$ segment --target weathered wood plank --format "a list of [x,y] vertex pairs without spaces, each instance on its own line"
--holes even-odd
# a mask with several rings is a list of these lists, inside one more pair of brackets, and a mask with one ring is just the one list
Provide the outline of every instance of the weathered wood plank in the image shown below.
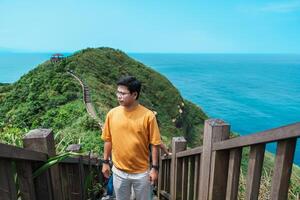
[[18,159],[26,160],[39,161],[46,161],[47,159],[47,155],[43,153],[30,150],[28,150],[10,145],[0,143],[0,156],[1,158]]
[[167,160],[166,165],[166,189],[164,189],[170,193],[170,189],[171,185],[170,183],[171,177],[170,178],[171,172],[171,160]]
[[300,122],[293,124],[272,129],[254,134],[252,134],[245,136],[238,137],[216,143],[213,144],[213,150],[217,150],[228,149],[247,146],[263,143],[273,142],[275,141],[292,138],[300,137]]
[[183,196],[182,189],[182,185],[183,179],[182,175],[183,165],[183,158],[178,158],[180,159],[176,159],[176,165],[175,182],[175,191],[176,191],[174,195],[174,198],[173,197],[173,195],[171,195],[172,199],[177,199],[182,199],[182,194]]
[[74,152],[79,152],[81,148],[81,145],[79,144],[70,144],[66,149],[66,151],[71,152],[69,151]]
[[194,178],[195,176],[195,156],[190,156],[188,159],[188,184],[187,199],[193,199],[195,180]]
[[[53,166],[48,170],[34,180],[35,184],[36,198],[45,200],[49,199],[62,200],[61,186],[60,182],[59,173],[57,166]],[[55,155],[55,146],[53,133],[51,129],[34,129],[27,133],[23,139],[24,148],[40,152],[45,153],[50,157]],[[43,163],[38,163],[33,165],[33,169],[35,170],[40,167],[41,167]]]
[[[210,195],[209,199],[214,200],[221,200],[226,198],[226,190],[228,175],[229,154],[229,150],[219,150],[221,151],[216,151],[212,153],[211,165],[210,186]],[[230,134],[230,126],[228,125],[223,122],[219,124],[221,125],[218,129],[214,131],[213,138],[213,142],[216,142],[228,139]]]
[[198,198],[200,190],[200,177],[201,179],[200,175],[201,167],[200,163],[201,159],[201,153],[199,156],[195,156],[195,169],[194,184],[195,182],[194,187],[194,191],[193,200],[196,200]]
[[70,182],[68,174],[69,174],[68,169],[68,164],[59,164],[59,166],[61,177],[62,189],[63,199],[66,200],[71,200],[70,194],[71,194],[70,190],[69,183]]
[[198,200],[208,200],[209,196],[209,188],[210,172],[211,158],[212,150],[211,152],[212,147],[212,143],[213,127],[210,125],[208,120],[205,121],[203,140],[203,152],[201,158],[201,165],[200,178],[201,176],[200,183],[200,190],[198,198]]
[[7,159],[0,159],[0,200],[16,200],[17,198],[17,193],[13,175],[12,164],[11,160]]
[[224,151],[219,151],[213,152],[211,166],[210,195],[209,193],[210,197],[209,199],[214,200],[221,200],[226,198],[226,191],[228,175],[229,154],[228,150],[222,150]]
[[176,187],[177,185],[176,178],[178,170],[177,164],[176,153],[182,151],[186,149],[186,140],[182,137],[176,137],[172,139],[172,157],[171,166],[170,183],[170,191],[171,197],[172,199],[176,199]]
[[186,158],[182,158],[182,179],[181,188],[182,192],[181,195],[182,193],[181,199],[183,200],[187,199],[188,183],[188,169],[189,171],[188,164],[189,164],[188,159],[190,157],[184,157]]
[[[71,164],[75,164],[79,163],[79,158],[77,157],[68,157],[63,160],[59,162],[61,163]],[[88,164],[87,162],[86,164]]]
[[71,187],[71,199],[74,200],[81,200],[81,188],[79,170],[78,165],[73,164],[69,164],[71,165],[68,165],[69,170],[67,171],[69,172],[68,174],[70,182],[69,183],[69,187]]
[[160,172],[158,178],[158,185],[157,189],[158,199],[160,196],[160,191],[164,189],[163,187],[162,189],[163,185],[163,181],[162,183],[163,179],[163,175],[164,177],[163,172],[163,160],[161,159],[163,154],[162,150],[160,148],[159,150],[159,162]]
[[196,155],[199,154],[201,154],[203,150],[203,148],[201,145],[200,147],[196,147],[192,149],[188,149],[184,151],[178,152],[176,155],[177,158]]
[[287,199],[288,195],[289,182],[291,174],[293,162],[293,160],[296,144],[296,139],[291,139],[287,140],[279,141],[277,145],[277,149],[274,169],[272,181],[271,198],[273,200],[283,200]]
[[238,149],[234,149],[230,150],[229,165],[228,172],[228,176],[226,194],[226,200],[237,200],[239,182],[240,170],[241,161],[242,153],[242,148],[236,148]]
[[[228,165],[228,156],[226,157],[227,152],[224,151],[215,153],[213,156],[212,147],[214,142],[220,141],[229,138],[229,132],[230,126],[223,121],[218,119],[211,119],[205,121],[204,133],[203,146],[203,150],[201,164],[200,194],[198,199],[204,200],[208,200],[212,194],[212,200],[213,198],[222,196],[216,194],[223,194],[224,198],[226,196],[222,188],[223,186],[226,191],[227,177],[227,170],[225,174],[219,166],[220,165],[227,169]],[[219,160],[225,155],[225,159]],[[221,191],[216,192],[219,188]],[[216,176],[220,176],[219,178]]]
[[[34,184],[36,195],[36,199],[48,200],[52,200],[54,199],[53,194],[51,183],[51,179],[49,170],[47,170],[39,176],[34,179]],[[33,171],[34,171],[41,167],[44,163],[43,162],[39,162],[37,163],[33,163],[32,166]]]
[[[67,158],[63,159],[65,160],[60,161],[60,163],[73,164],[79,163],[79,158],[77,157],[69,157]],[[93,160],[95,159],[89,161],[88,158],[83,158],[82,161],[83,164],[86,165],[91,165],[93,166],[97,165],[97,160]]]
[[22,200],[35,200],[36,198],[35,194],[34,183],[32,175],[32,169],[31,162],[27,161],[17,161],[16,164],[16,168],[18,176],[19,185],[20,191],[20,193]]
[[163,167],[162,170],[162,177],[163,175],[162,180],[162,190],[166,190],[167,176],[167,166],[166,168],[167,162],[165,160],[161,163],[163,163],[162,166]]
[[248,171],[246,187],[246,199],[249,200],[254,200],[258,199],[261,176],[262,169],[264,157],[265,148],[265,144],[261,144],[257,145],[251,146],[250,151],[248,166]]
[[85,198],[86,200],[86,196],[87,192],[84,187],[84,181],[86,176],[85,176],[83,164],[81,156],[79,159],[79,163],[78,167],[79,173],[80,189],[79,188],[80,194],[80,199],[84,200]]

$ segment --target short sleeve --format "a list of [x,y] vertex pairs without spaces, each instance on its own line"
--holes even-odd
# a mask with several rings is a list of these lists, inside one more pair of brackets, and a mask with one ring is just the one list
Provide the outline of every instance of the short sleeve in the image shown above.
[[105,141],[111,142],[111,138],[110,123],[110,113],[108,113],[106,117],[106,118],[103,128],[102,132],[101,139]]
[[161,140],[160,133],[157,121],[155,116],[154,115],[150,117],[148,128],[150,140],[150,144],[155,145],[159,145],[161,144]]

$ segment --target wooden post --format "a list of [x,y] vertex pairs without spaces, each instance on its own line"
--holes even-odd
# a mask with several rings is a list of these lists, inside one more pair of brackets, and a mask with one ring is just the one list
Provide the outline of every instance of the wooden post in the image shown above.
[[186,149],[186,140],[182,137],[174,137],[172,140],[172,155],[171,166],[171,170],[170,179],[171,177],[170,185],[170,189],[171,199],[174,200],[176,199],[176,191],[177,185],[180,185],[181,183],[177,181],[177,172],[179,163],[177,162],[176,153],[182,151]]
[[204,133],[203,148],[203,152],[201,157],[200,188],[200,192],[198,198],[202,200],[215,199],[225,199],[226,195],[227,174],[228,170],[228,151],[212,152],[213,143],[227,139],[228,139],[230,130],[230,126],[223,121],[218,119],[210,119],[205,121]]
[[81,145],[79,144],[73,144],[69,145],[66,149],[66,151],[71,152],[69,151],[74,152],[79,152],[81,148]]
[[293,164],[293,160],[296,144],[296,140],[298,139],[292,138],[294,139],[282,140],[284,141],[279,141],[277,145],[277,151],[275,161],[274,171],[272,180],[271,199],[274,200],[283,200],[288,198],[288,191]]
[[[59,169],[57,165],[50,167],[50,176],[48,172],[44,173],[41,177],[37,177],[35,181],[36,198],[45,200],[49,199],[62,200],[61,182],[60,178]],[[23,140],[24,148],[44,153],[48,154],[49,157],[55,156],[55,148],[54,137],[51,129],[35,129],[26,134]],[[36,168],[41,166],[42,165],[36,166]]]

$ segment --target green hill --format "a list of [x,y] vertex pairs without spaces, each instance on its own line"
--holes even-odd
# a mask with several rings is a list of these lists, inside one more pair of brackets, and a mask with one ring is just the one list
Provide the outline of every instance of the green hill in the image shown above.
[[[101,152],[102,143],[99,138],[100,131],[95,120],[88,116],[82,98],[82,90],[79,82],[72,77],[67,71],[73,71],[89,88],[91,94],[92,102],[101,121],[103,121],[107,112],[113,107],[118,105],[115,97],[116,81],[123,75],[133,75],[142,81],[143,85],[140,102],[147,107],[158,113],[157,116],[164,142],[168,142],[174,136],[186,136],[190,146],[194,146],[200,144],[203,130],[203,122],[207,117],[201,109],[192,103],[182,98],[177,89],[163,76],[148,67],[134,60],[121,51],[108,48],[98,48],[96,49],[87,49],[80,51],[58,63],[52,63],[48,61],[38,66],[12,85],[4,85],[0,87],[0,127],[0,139],[9,143],[22,144],[17,139],[22,137],[22,134],[28,130],[41,127],[46,128],[52,128],[55,134],[57,143],[59,144],[58,150],[61,150],[70,143],[81,143],[84,150],[88,151],[92,149],[96,152]],[[13,139],[11,135],[16,135]]]

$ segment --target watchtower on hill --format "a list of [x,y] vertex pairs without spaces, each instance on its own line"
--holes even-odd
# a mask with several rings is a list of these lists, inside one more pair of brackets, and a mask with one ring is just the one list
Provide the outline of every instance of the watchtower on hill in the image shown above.
[[57,53],[58,54],[53,54],[50,59],[51,62],[54,63],[59,62],[59,61],[63,60],[64,56],[65,55],[61,54]]

